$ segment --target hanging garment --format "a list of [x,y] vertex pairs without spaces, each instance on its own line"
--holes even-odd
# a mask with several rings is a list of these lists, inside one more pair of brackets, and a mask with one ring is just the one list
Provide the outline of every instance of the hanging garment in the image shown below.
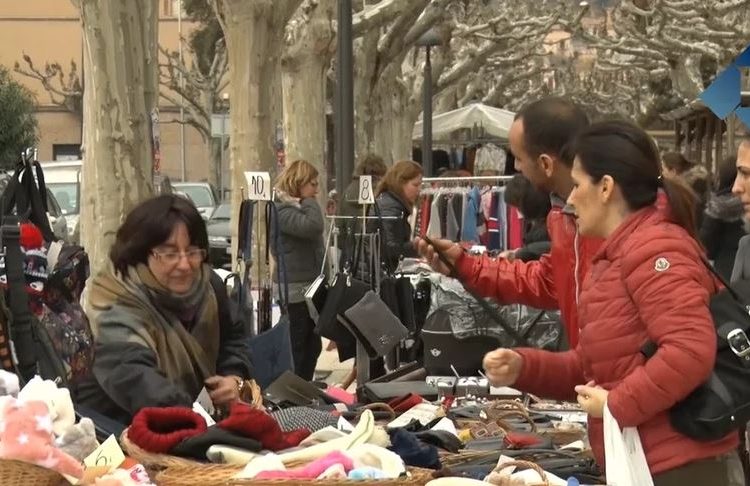
[[488,143],[478,150],[477,151],[474,166],[474,174],[477,175],[486,171],[490,171],[499,174],[505,173],[507,156],[505,151],[494,144]]
[[475,186],[469,193],[465,195],[465,204],[461,240],[464,241],[478,243],[479,239],[477,228],[478,220],[480,213],[480,200],[481,198],[479,189]]
[[499,205],[498,201],[499,193],[491,193],[491,204],[487,219],[487,241],[486,245],[489,250],[499,250],[501,246],[501,238],[499,226],[498,213]]
[[439,204],[440,196],[435,196],[431,204],[430,209],[429,224],[427,228],[427,236],[433,239],[437,239],[442,238],[441,221],[440,217]]
[[510,207],[508,213],[508,249],[516,249],[523,246],[523,227],[522,220],[516,208]]
[[427,235],[428,226],[431,220],[430,215],[431,206],[432,200],[432,196],[425,196],[421,203],[421,209],[419,221],[419,229],[417,233],[421,236]]
[[458,221],[456,217],[456,213],[454,205],[454,201],[459,196],[453,195],[450,199],[446,201],[446,227],[445,238],[449,239],[453,241],[458,241],[458,237],[460,233],[460,227]]

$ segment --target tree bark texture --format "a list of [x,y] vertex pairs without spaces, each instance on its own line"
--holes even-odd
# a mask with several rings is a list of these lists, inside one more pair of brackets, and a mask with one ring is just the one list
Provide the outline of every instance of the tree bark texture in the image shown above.
[[117,230],[128,212],[137,204],[153,195],[153,159],[150,114],[158,99],[157,76],[157,49],[158,5],[150,0],[79,0],[83,30],[85,72],[83,158],[81,234],[83,244],[89,254],[93,273],[104,267]]
[[[274,149],[274,130],[277,122],[281,122],[281,78],[279,66],[285,26],[302,0],[219,0],[218,5],[226,41],[229,62],[231,118],[230,151],[230,178],[232,213],[231,223],[233,255],[236,255],[237,237],[237,224],[243,189],[246,185],[244,171],[270,171],[273,175],[276,159]],[[257,236],[260,244],[265,241],[262,234]]]
[[285,50],[281,59],[281,64],[283,95],[283,111],[286,157],[287,162],[302,158],[313,164],[320,173],[320,194],[319,201],[324,209],[327,198],[326,175],[326,118],[327,80],[326,76],[335,48],[335,33],[334,29],[335,7],[335,0],[306,0],[288,24],[285,39]]

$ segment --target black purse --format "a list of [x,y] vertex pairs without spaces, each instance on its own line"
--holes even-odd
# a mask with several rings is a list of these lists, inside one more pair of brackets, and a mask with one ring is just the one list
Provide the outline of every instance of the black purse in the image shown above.
[[[670,420],[673,427],[681,433],[695,440],[706,441],[718,440],[745,425],[750,419],[750,340],[747,336],[750,332],[750,281],[741,281],[731,285],[706,261],[702,260],[710,271],[725,287],[710,298],[710,308],[717,334],[716,361],[711,375],[708,380],[670,410]],[[658,348],[654,342],[649,342],[640,350],[648,359],[655,354]]]
[[[225,280],[225,286],[231,279],[232,288],[229,298],[229,306],[231,318],[233,323],[241,322],[247,334],[251,336],[257,334],[254,325],[253,299],[251,294],[252,238],[253,214],[255,206],[255,201],[246,200],[241,203],[239,214],[238,236],[237,271],[228,275]],[[244,269],[241,276],[239,271],[240,262],[244,263]]]
[[362,299],[367,292],[371,290],[371,285],[356,278],[355,275],[361,244],[357,244],[355,235],[347,235],[347,241],[353,245],[343,245],[355,248],[350,256],[344,255],[343,271],[339,272],[326,292],[325,302],[320,311],[315,331],[319,335],[327,338],[336,343],[339,360],[343,362],[356,356],[356,339],[339,319],[344,313]]

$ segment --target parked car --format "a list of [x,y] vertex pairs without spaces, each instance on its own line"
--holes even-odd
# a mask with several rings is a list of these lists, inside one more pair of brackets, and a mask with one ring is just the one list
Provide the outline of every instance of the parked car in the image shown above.
[[172,185],[175,191],[186,194],[193,202],[198,209],[204,219],[208,220],[213,213],[219,203],[218,196],[216,190],[210,183],[204,182],[173,182]]
[[82,168],[82,160],[66,161],[45,162],[41,163],[44,174],[45,182],[48,188],[54,195],[67,222],[67,241],[77,244],[76,238],[78,234],[78,225],[80,213]]
[[211,215],[207,222],[207,227],[209,246],[209,262],[216,268],[231,268],[231,233],[230,228],[231,204],[220,204]]

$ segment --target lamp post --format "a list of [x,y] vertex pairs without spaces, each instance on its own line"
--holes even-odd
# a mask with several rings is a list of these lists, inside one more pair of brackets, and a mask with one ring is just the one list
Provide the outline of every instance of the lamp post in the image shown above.
[[423,113],[422,160],[423,171],[428,177],[433,175],[432,152],[432,79],[431,56],[431,47],[441,45],[441,39],[437,31],[433,28],[422,35],[415,45],[425,48],[425,58],[423,88]]
[[354,150],[354,117],[353,72],[352,6],[351,0],[338,0],[337,67],[337,89],[335,97],[335,148],[336,188],[338,196],[343,193],[351,178],[353,170]]

